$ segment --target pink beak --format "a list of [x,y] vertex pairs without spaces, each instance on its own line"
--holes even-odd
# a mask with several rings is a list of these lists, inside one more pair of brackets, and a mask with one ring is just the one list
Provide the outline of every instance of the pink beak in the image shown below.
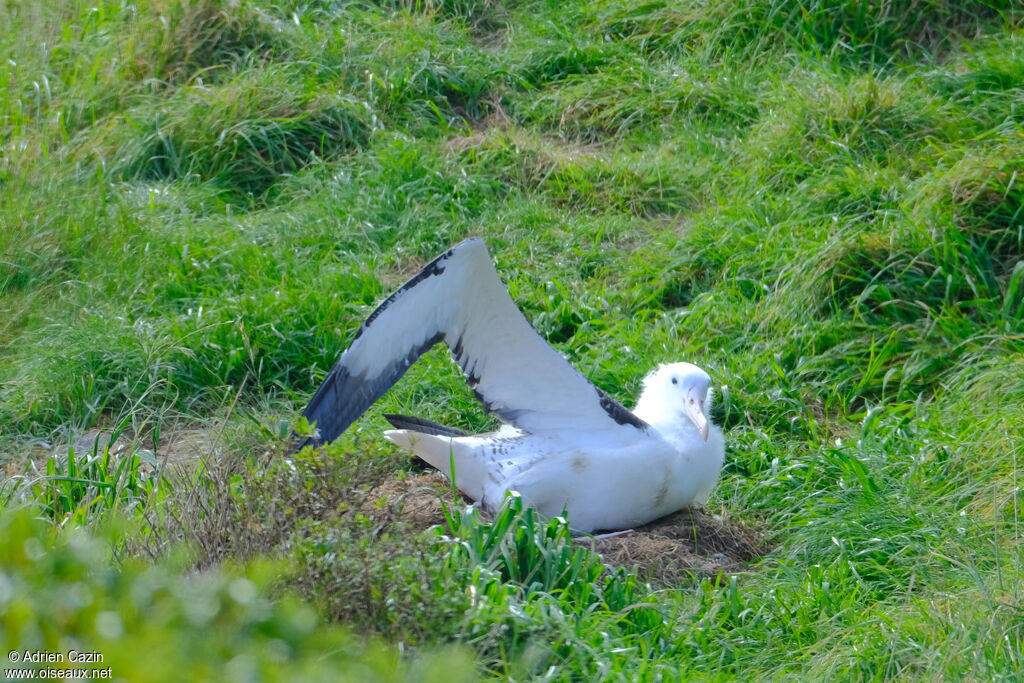
[[692,388],[689,392],[688,399],[684,405],[684,412],[688,418],[692,421],[699,431],[705,442],[708,441],[710,425],[708,420],[703,411],[704,398],[700,396],[697,388]]

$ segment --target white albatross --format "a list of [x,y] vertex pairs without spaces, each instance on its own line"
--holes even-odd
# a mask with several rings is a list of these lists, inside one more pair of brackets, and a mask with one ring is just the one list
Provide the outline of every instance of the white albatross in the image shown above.
[[724,437],[709,417],[709,375],[690,363],[663,364],[646,376],[635,410],[629,411],[590,382],[535,331],[508,294],[481,239],[470,239],[445,252],[390,296],[371,314],[302,413],[317,429],[316,435],[296,444],[293,450],[334,440],[403,375],[423,353],[444,340],[478,399],[506,424],[494,433],[474,435],[415,417],[388,415],[396,429],[384,432],[386,437],[450,477],[454,462],[456,487],[486,511],[494,512],[508,491],[518,491],[525,503],[549,518],[567,512],[570,526],[577,531],[620,530],[638,526],[698,502],[703,504],[718,478],[724,455]]

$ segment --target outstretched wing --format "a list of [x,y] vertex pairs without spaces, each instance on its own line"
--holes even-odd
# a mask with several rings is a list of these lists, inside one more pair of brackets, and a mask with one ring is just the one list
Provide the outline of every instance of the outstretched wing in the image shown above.
[[507,293],[481,239],[470,239],[442,254],[396,291],[371,314],[311,400],[303,415],[320,430],[317,438],[309,438],[295,447],[332,441],[389,389],[425,351],[444,340],[478,399],[499,418],[527,432],[538,433],[564,430],[600,432],[628,429],[627,439],[648,426],[585,378],[535,331]]

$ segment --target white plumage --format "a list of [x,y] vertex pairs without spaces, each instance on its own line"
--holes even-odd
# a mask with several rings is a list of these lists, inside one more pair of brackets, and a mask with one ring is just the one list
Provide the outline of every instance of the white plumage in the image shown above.
[[384,432],[391,441],[415,453],[450,477],[453,462],[455,485],[484,509],[493,510],[510,490],[518,491],[526,503],[548,517],[567,512],[571,527],[581,531],[626,529],[705,500],[717,479],[724,457],[724,437],[708,418],[710,377],[691,363],[664,364],[648,375],[635,410],[630,412],[593,385],[537,334],[505,291],[481,239],[464,241],[433,261],[373,311],[303,413],[320,430],[318,435],[295,447],[333,440],[403,375],[413,361],[438,341],[445,341],[480,401],[506,424],[497,432],[473,436],[418,418],[387,416],[400,429]]

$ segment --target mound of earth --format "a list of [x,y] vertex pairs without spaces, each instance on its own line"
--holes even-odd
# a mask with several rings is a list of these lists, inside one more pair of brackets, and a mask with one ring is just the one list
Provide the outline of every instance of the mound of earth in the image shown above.
[[[578,541],[600,555],[606,564],[613,566],[635,567],[645,579],[661,585],[675,585],[697,577],[713,577],[721,573],[735,573],[747,571],[750,564],[766,552],[766,544],[759,533],[737,521],[708,513],[701,509],[685,509],[636,529],[631,533],[604,538],[580,536]],[[451,499],[450,484],[438,472],[427,472],[400,479],[389,479],[373,489],[363,503],[361,511],[372,519],[383,524],[402,522],[415,529],[424,529],[444,523],[442,501]]]

